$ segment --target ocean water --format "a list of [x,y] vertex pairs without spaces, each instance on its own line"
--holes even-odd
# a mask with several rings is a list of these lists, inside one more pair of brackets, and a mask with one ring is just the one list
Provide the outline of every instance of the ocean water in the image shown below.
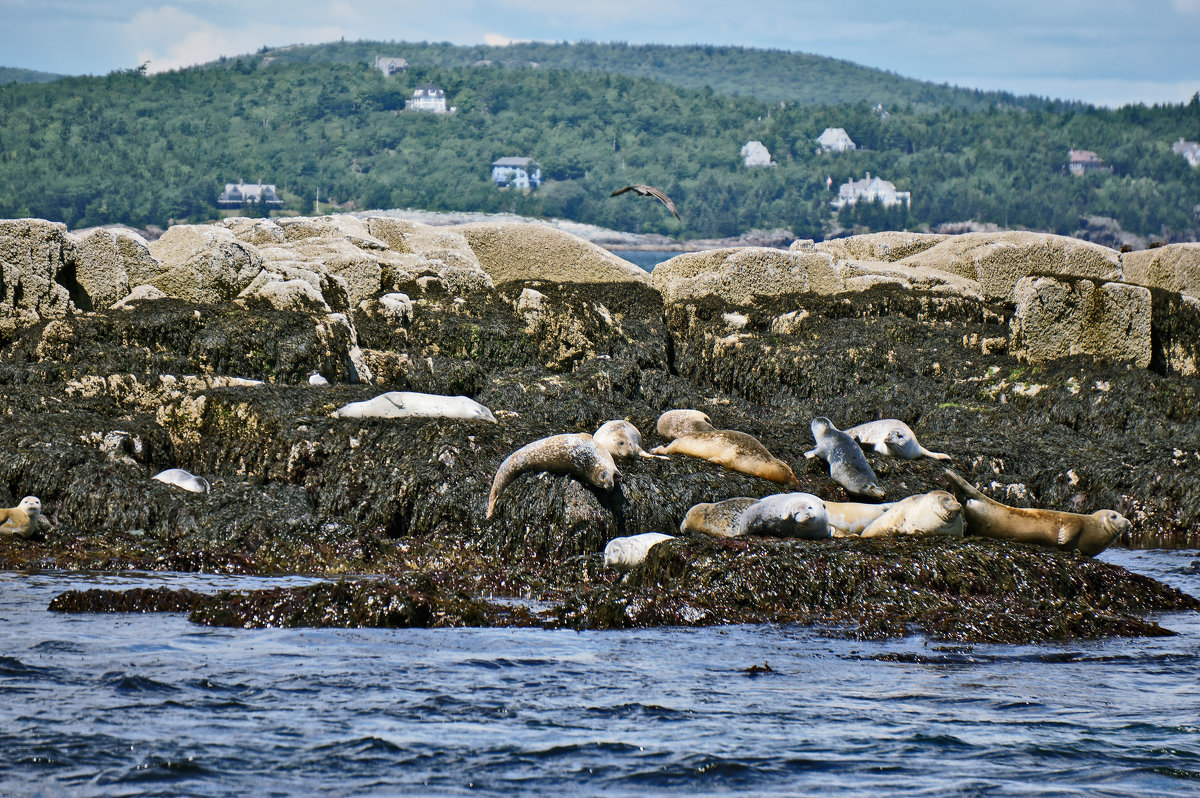
[[676,251],[644,250],[612,250],[614,254],[642,268],[651,273],[656,265],[683,253]]
[[[804,627],[777,625],[597,632],[525,630],[248,630],[197,627],[178,614],[61,615],[45,610],[52,596],[67,589],[166,585],[204,590],[304,583],[312,580],[148,573],[107,574],[2,572],[0,581],[0,796],[275,795],[776,795],[1167,796],[1200,794],[1200,614],[1169,614],[1158,619],[1179,636],[1046,646],[944,646],[915,637],[875,644],[828,638]],[[1101,556],[1200,595],[1200,552],[1114,550]],[[767,663],[772,671],[755,675],[746,669]]]

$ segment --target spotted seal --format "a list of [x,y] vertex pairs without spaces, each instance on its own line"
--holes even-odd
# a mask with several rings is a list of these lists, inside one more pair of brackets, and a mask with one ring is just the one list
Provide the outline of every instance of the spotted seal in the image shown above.
[[895,419],[883,419],[857,425],[844,432],[865,447],[872,446],[876,452],[887,456],[910,460],[925,457],[941,460],[950,460],[949,455],[925,449],[919,442],[910,427],[902,421]]
[[622,420],[613,420],[607,422],[600,427],[593,436],[597,444],[604,448],[614,457],[626,458],[636,456],[653,459],[670,459],[665,456],[652,454],[643,450],[641,446],[641,434],[635,425],[628,421]]
[[155,475],[152,479],[195,493],[207,494],[211,491],[210,483],[202,477],[197,476],[184,469],[175,468],[165,470]]
[[25,496],[16,507],[0,509],[0,534],[18,536],[24,538],[31,538],[37,531],[42,505],[40,498],[36,496]]
[[544,471],[568,474],[604,490],[611,490],[621,476],[609,451],[598,445],[590,434],[582,433],[570,433],[550,436],[525,445],[511,454],[503,461],[494,477],[490,492],[486,517],[490,519],[493,515],[498,497],[507,485],[520,474],[527,471]]
[[1010,507],[989,498],[951,469],[944,474],[951,489],[962,504],[966,528],[968,534],[1049,546],[1065,550],[1076,550],[1091,557],[1099,553],[1130,528],[1130,522],[1122,514],[1110,509],[1100,510],[1088,515],[1054,510]]
[[752,475],[790,486],[796,486],[798,482],[790,466],[785,462],[773,456],[762,443],[749,434],[732,430],[713,430],[684,435],[663,446],[655,447],[650,452],[654,454],[683,454],[701,458],[733,470]]
[[828,463],[832,479],[852,494],[883,498],[885,494],[857,442],[844,432],[837,429],[827,417],[817,417],[811,423],[811,431],[818,446],[804,454],[806,458],[819,457]]
[[796,492],[767,496],[752,504],[742,512],[739,523],[739,535],[801,538],[806,539],[825,539],[831,537],[827,514],[822,500],[810,493]]
[[736,497],[713,503],[700,503],[693,506],[688,510],[679,528],[680,534],[705,534],[717,537],[733,537],[740,534],[740,519],[743,512],[758,500],[747,497]]
[[701,411],[690,409],[675,409],[662,413],[656,422],[656,431],[660,436],[669,441],[685,435],[701,432],[707,432],[715,430],[708,416]]
[[603,554],[605,566],[633,566],[642,563],[646,558],[651,548],[662,542],[675,539],[674,536],[658,533],[643,533],[631,536],[614,538],[606,546]]
[[867,538],[896,535],[929,536],[941,535],[963,537],[963,518],[962,505],[948,492],[939,490],[911,496],[893,504],[889,509],[864,529],[861,536]]

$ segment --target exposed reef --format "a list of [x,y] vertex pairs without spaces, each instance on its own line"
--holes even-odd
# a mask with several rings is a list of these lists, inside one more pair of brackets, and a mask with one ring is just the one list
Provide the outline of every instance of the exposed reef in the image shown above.
[[[139,568],[257,573],[370,574],[382,577],[191,607],[204,622],[435,625],[506,623],[603,627],[665,623],[804,621],[872,637],[920,628],[945,639],[1014,641],[1161,633],[1146,613],[1196,607],[1195,600],[1083,556],[986,541],[840,541],[790,544],[682,539],[661,544],[627,575],[602,567],[601,552],[611,538],[647,532],[674,533],[693,504],[780,492],[777,484],[693,458],[622,460],[620,481],[611,493],[555,473],[523,473],[508,486],[492,520],[485,519],[489,489],[499,463],[521,446],[552,434],[595,431],[611,418],[634,422],[647,449],[662,442],[654,421],[670,408],[698,408],[719,428],[750,433],[794,470],[801,490],[838,502],[852,499],[803,453],[814,445],[808,423],[821,414],[843,428],[877,418],[900,418],[968,480],[1006,504],[1084,512],[1113,508],[1133,522],[1125,546],[1200,546],[1200,315],[1186,248],[1126,272],[1121,252],[1048,236],[881,234],[778,250],[724,250],[683,255],[646,274],[564,233],[499,224],[436,228],[398,219],[324,218],[238,221],[169,231],[152,246],[125,232],[80,238],[38,219],[0,222],[0,507],[34,494],[43,500],[42,532],[30,540],[0,538],[0,567]],[[334,418],[334,409],[392,390],[467,396],[492,410],[498,423],[458,419]],[[890,459],[866,453],[889,499],[939,489],[944,462]],[[169,467],[185,469],[211,483],[209,494],[190,493],[151,478]],[[552,608],[535,614],[483,595],[546,598]],[[314,370],[331,384],[309,385]]]

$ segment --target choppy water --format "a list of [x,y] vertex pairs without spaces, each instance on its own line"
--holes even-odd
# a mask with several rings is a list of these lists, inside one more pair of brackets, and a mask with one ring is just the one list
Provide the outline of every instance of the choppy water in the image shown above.
[[[1200,795],[1200,615],[1178,613],[1160,619],[1180,636],[1057,646],[937,646],[916,637],[879,644],[832,640],[794,626],[592,632],[521,630],[240,630],[194,627],[181,615],[61,615],[44,610],[53,595],[71,588],[169,585],[210,590],[308,581],[168,574],[89,575],[0,573],[0,795],[657,795],[661,794],[1154,795]],[[1113,552],[1107,558],[1200,595],[1198,552]],[[766,661],[774,672],[753,676],[743,670]]]

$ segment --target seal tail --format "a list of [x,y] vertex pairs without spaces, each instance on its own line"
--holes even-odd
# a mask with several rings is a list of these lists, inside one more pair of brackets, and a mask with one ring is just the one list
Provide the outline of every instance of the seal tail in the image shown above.
[[515,477],[521,469],[515,465],[513,455],[511,455],[503,461],[494,478],[489,495],[488,507],[485,519],[490,519],[494,516],[495,506],[500,494],[504,489]]
[[658,454],[654,454],[638,448],[638,456],[649,459],[665,459],[669,460],[670,458],[665,455]]
[[926,457],[939,460],[950,460],[951,458],[948,454],[935,452],[926,449],[922,446],[920,449],[921,454]]
[[951,469],[946,469],[943,474],[951,491],[960,502],[968,498],[984,501],[989,499],[970,483]]

